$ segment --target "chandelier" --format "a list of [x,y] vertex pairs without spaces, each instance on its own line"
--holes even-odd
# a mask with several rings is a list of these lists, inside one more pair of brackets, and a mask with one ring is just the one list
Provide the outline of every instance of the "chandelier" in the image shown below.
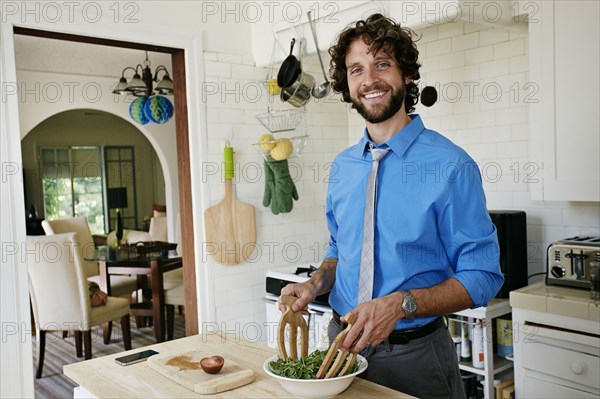
[[[123,95],[132,95],[138,98],[131,103],[129,113],[133,120],[140,124],[144,125],[150,121],[156,123],[161,124],[166,122],[173,116],[173,105],[167,98],[159,95],[172,95],[174,91],[173,88],[173,82],[170,77],[167,68],[163,65],[159,65],[152,74],[151,64],[148,58],[148,52],[146,51],[146,57],[143,64],[137,64],[135,68],[130,66],[124,68],[122,72],[121,77],[112,93]],[[132,79],[128,82],[125,76],[127,71],[134,71]],[[161,81],[159,79],[159,73],[163,73]],[[154,87],[155,82],[158,84]]]

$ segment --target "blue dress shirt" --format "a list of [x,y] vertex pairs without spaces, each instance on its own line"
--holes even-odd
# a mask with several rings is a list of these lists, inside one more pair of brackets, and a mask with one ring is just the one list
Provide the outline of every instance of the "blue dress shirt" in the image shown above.
[[[439,284],[452,277],[458,280],[466,288],[476,307],[484,305],[496,295],[504,280],[499,267],[499,253],[496,230],[488,214],[480,173],[476,164],[466,152],[435,131],[426,129],[419,115],[412,114],[410,123],[388,141],[378,146],[370,141],[367,130],[359,143],[345,150],[336,157],[331,171],[327,197],[326,214],[330,236],[330,245],[325,257],[338,259],[335,283],[329,297],[332,308],[342,315],[357,306],[357,301],[366,189],[372,161],[368,148],[370,143],[375,147],[390,147],[391,151],[380,163],[378,175],[375,223],[374,277],[373,298],[381,297],[402,289],[426,288]],[[435,316],[398,321],[396,329],[416,328],[434,320]]]

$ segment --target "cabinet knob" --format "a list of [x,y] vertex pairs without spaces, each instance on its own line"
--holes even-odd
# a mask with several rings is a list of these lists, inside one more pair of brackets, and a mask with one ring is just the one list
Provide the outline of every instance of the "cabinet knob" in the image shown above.
[[585,365],[580,363],[572,363],[570,367],[572,372],[577,375],[578,375],[582,374],[585,370]]

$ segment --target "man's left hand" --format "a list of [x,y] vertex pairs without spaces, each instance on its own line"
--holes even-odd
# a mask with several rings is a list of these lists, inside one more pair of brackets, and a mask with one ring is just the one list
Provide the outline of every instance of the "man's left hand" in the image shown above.
[[[395,292],[391,294],[364,303],[351,310],[359,316],[341,346],[341,349],[348,349],[350,352],[357,353],[370,346],[376,346],[385,340],[393,331],[397,321],[405,315],[401,307],[402,299],[402,294]],[[343,317],[341,321],[345,321]]]

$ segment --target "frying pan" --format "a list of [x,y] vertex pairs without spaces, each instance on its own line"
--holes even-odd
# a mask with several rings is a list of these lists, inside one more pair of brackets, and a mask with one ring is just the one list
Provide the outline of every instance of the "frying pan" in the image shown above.
[[292,38],[290,50],[290,54],[288,56],[284,61],[281,66],[278,73],[277,80],[278,85],[282,88],[286,88],[292,85],[296,81],[298,77],[301,72],[301,68],[300,61],[292,54],[295,43],[295,38]]

